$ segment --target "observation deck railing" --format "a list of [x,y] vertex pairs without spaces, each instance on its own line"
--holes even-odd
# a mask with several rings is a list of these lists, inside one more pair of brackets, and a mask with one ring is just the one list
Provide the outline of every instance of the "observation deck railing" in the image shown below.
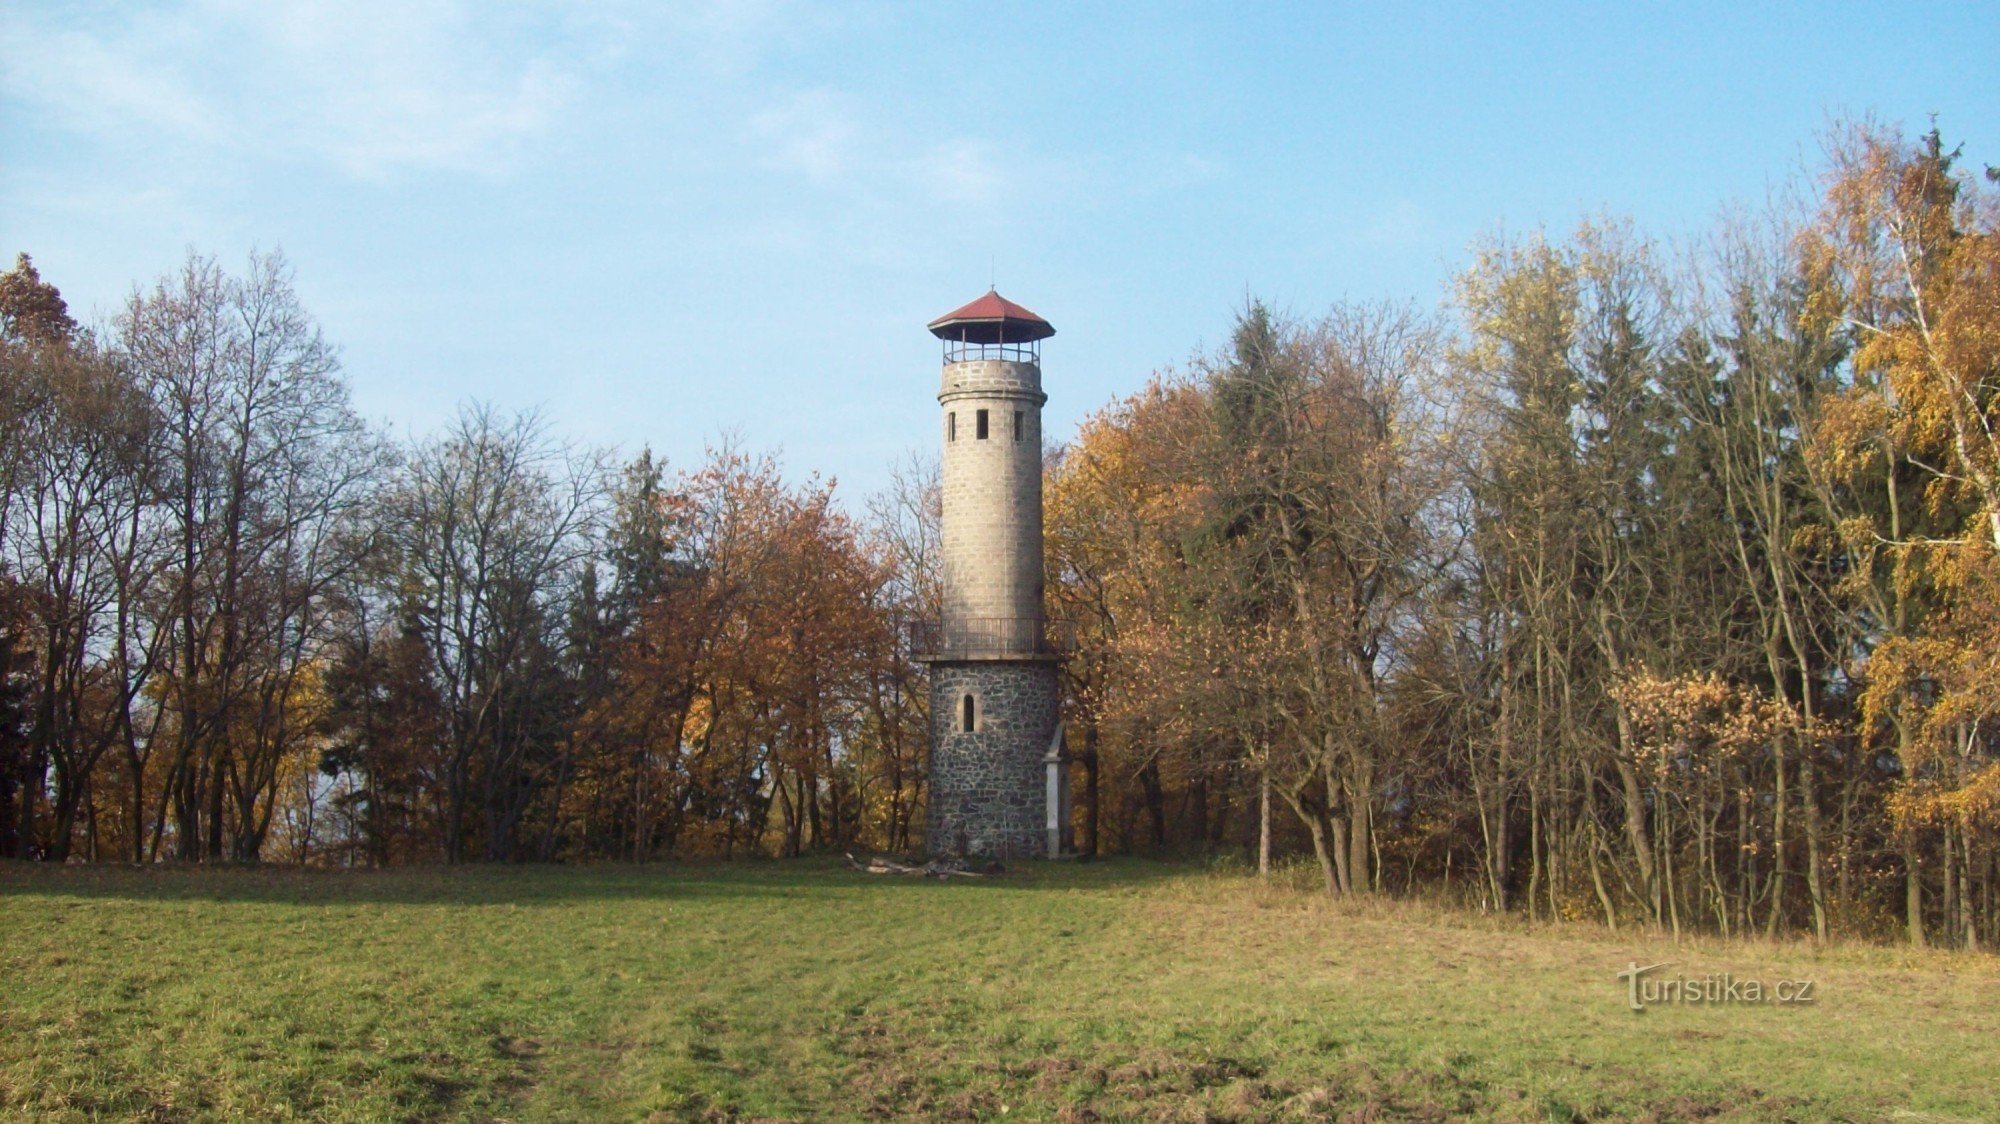
[[949,659],[1053,657],[1065,655],[1075,647],[1073,621],[1038,618],[969,618],[944,621],[922,620],[909,622],[909,650],[916,658]]
[[1011,343],[979,343],[947,339],[943,341],[944,363],[978,360],[1004,360],[1039,364],[1039,342]]

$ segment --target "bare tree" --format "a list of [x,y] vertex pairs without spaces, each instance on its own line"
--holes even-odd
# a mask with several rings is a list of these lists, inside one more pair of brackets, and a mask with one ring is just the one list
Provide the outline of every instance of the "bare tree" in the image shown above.
[[[35,404],[13,432],[23,463],[14,483],[7,561],[27,590],[39,646],[31,721],[30,790],[51,767],[56,781],[44,852],[58,862],[69,855],[78,815],[92,811],[89,801],[91,772],[122,735],[133,735],[131,712],[148,680],[158,648],[156,631],[149,628],[143,610],[158,569],[146,520],[153,418],[149,403],[113,360],[88,343],[41,348],[26,374],[33,379]],[[23,802],[20,826],[32,838],[36,833],[33,799]]]
[[300,747],[305,728],[293,712],[298,674],[323,637],[327,584],[356,559],[366,537],[345,532],[347,522],[363,502],[375,459],[363,427],[349,407],[336,356],[298,300],[284,258],[253,253],[245,276],[232,279],[211,259],[191,256],[179,273],[132,297],[118,322],[122,349],[160,414],[160,491],[171,578],[167,623],[172,655],[162,696],[171,756],[152,835],[158,848],[171,810],[177,855],[186,858],[254,857],[267,823],[276,758]]
[[428,657],[442,709],[437,785],[443,796],[444,856],[454,862],[466,859],[475,801],[485,820],[481,853],[490,861],[507,858],[529,799],[536,751],[547,749],[534,722],[534,693],[553,666],[545,651],[569,590],[565,584],[591,550],[605,488],[605,458],[551,441],[539,416],[531,412],[505,418],[488,405],[467,406],[444,435],[413,448],[387,496],[382,515],[384,533],[395,558],[396,598]]

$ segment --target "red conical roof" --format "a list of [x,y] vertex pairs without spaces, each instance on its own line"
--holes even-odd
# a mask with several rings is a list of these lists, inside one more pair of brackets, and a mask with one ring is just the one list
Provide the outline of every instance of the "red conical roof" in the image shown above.
[[938,338],[971,343],[1023,343],[1045,339],[1056,333],[1053,326],[1033,312],[1000,296],[996,291],[990,290],[987,294],[929,323],[927,328]]

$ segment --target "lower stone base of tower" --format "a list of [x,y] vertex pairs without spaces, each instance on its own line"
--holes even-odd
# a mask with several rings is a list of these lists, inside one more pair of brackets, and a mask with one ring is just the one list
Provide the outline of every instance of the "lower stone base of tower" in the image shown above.
[[1047,757],[1059,718],[1057,666],[1049,662],[966,662],[933,662],[931,669],[931,760],[926,841],[930,854],[1008,859],[1044,856],[1048,853]]

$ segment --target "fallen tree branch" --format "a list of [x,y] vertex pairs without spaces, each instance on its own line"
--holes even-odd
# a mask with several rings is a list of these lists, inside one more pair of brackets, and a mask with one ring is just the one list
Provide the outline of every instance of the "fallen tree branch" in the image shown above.
[[991,864],[984,870],[972,870],[964,859],[933,859],[919,866],[880,856],[872,857],[865,861],[858,859],[851,853],[846,853],[845,865],[850,869],[867,873],[931,877],[946,879],[953,877],[966,877],[981,878],[1003,872],[997,864]]

